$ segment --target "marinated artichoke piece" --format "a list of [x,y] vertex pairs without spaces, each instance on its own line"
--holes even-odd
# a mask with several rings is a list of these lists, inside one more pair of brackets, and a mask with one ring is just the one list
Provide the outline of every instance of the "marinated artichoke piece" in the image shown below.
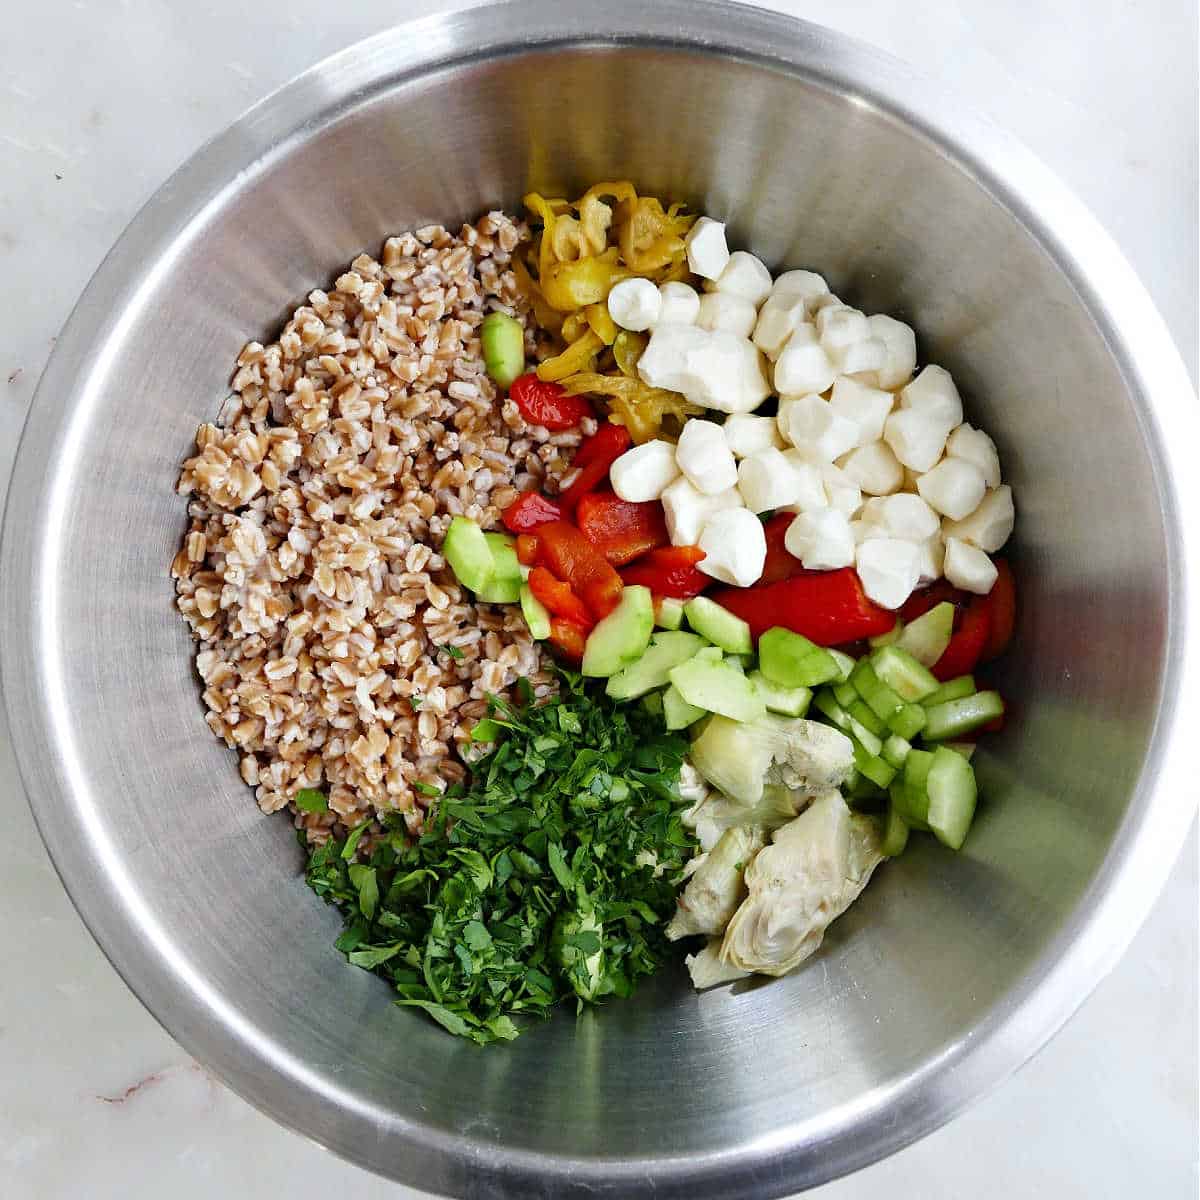
[[722,961],[720,956],[721,938],[711,938],[702,950],[685,958],[685,962],[694,986],[698,990],[702,990],[747,977],[751,973],[730,965]]
[[839,786],[853,767],[853,745],[845,735],[832,727],[800,718],[788,718],[769,713],[753,722],[737,722],[715,714],[692,744],[690,757],[694,766],[707,781],[732,800],[751,807],[761,802],[765,783],[775,783],[810,794]]
[[775,785],[766,785],[761,802],[752,806],[742,805],[717,792],[709,792],[705,798],[681,816],[684,825],[693,830],[703,850],[711,851],[725,830],[741,826],[760,826],[769,832],[791,821],[811,800],[811,794]]
[[780,977],[794,969],[820,946],[826,927],[856,899],[866,885],[875,866],[882,860],[880,828],[872,818],[852,814],[838,791],[831,790],[819,796],[805,812],[775,833],[771,844],[760,851],[744,874],[748,895],[730,921],[722,942],[720,957],[724,964],[747,971]]
[[703,860],[691,876],[679,901],[679,906],[665,932],[671,941],[698,934],[712,935],[721,933],[746,895],[743,877],[745,869],[765,844],[767,833],[760,827],[730,828],[724,832],[712,851],[702,856]]

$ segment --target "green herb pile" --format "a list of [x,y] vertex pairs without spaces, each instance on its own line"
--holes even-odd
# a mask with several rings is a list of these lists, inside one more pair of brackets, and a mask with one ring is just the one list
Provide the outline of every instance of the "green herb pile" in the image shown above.
[[454,787],[441,796],[419,840],[410,843],[399,826],[378,842],[368,862],[354,861],[363,825],[343,841],[332,840],[311,854],[305,878],[317,893],[342,908],[347,925],[336,943],[352,963],[391,980],[403,1005],[422,1008],[452,1033],[483,1043],[517,1037],[517,1017],[547,1017],[555,1004],[574,996],[580,1006],[608,995],[629,996],[638,977],[652,973],[668,951],[663,927],[673,912],[683,868],[696,846],[681,824],[677,777],[688,743],[641,706],[615,702],[574,674],[563,672],[559,696],[541,705],[518,707],[492,699],[492,715],[472,733],[477,741],[496,741],[495,749],[473,766],[470,785]]

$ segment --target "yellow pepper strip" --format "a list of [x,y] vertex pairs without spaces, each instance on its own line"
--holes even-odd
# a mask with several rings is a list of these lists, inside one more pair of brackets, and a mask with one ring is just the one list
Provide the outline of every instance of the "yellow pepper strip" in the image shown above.
[[610,198],[618,201],[637,200],[636,188],[630,180],[597,183],[589,188],[581,198],[577,206],[582,211],[584,205],[589,201]]
[[548,272],[555,262],[553,250],[554,244],[554,233],[557,217],[549,202],[537,193],[531,192],[524,197],[524,204],[535,216],[540,217],[543,223],[543,233],[541,238],[539,254],[539,276],[544,281]]
[[580,222],[574,217],[569,215],[561,215],[556,218],[553,242],[553,251],[559,262],[571,262],[587,256],[582,245]]
[[548,303],[558,311],[566,313],[606,300],[612,285],[629,274],[620,265],[615,247],[598,256],[565,263],[553,263],[540,273],[539,284]]
[[647,336],[622,329],[617,335],[612,345],[615,360],[620,371],[627,377],[637,378],[636,366],[648,342]]
[[635,202],[623,201],[617,211],[616,224],[622,259],[629,268],[639,274],[647,274],[667,265],[682,246],[681,240],[671,232],[667,216],[658,200],[652,197],[643,197]]
[[561,380],[568,394],[589,394],[608,397],[610,412],[618,423],[625,425],[635,442],[641,443],[661,435],[662,421],[670,416],[682,424],[686,416],[700,413],[703,409],[687,401],[680,393],[650,387],[638,379],[592,373],[580,373]]
[[606,346],[613,345],[620,331],[610,315],[606,303],[596,303],[586,307],[585,311],[587,324]]
[[585,370],[603,347],[603,342],[595,333],[590,330],[571,343],[560,355],[546,360],[537,367],[538,378],[545,381],[559,381]]
[[586,196],[579,201],[579,248],[580,257],[597,256],[603,253],[608,245],[608,233],[613,221],[613,209],[597,197]]
[[562,323],[561,335],[564,341],[568,344],[572,343],[584,334],[590,328],[586,314],[586,310],[577,310],[566,317]]

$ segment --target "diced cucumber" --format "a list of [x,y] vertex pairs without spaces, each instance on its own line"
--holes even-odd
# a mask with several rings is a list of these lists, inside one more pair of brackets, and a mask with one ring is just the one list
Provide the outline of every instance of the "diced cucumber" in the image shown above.
[[515,541],[511,536],[494,531],[482,534],[492,557],[492,572],[487,582],[476,591],[476,599],[491,603],[516,603],[519,599],[523,578],[520,563],[516,555]]
[[524,329],[520,322],[508,314],[493,311],[483,319],[479,331],[486,372],[502,389],[508,389],[515,379],[522,374],[525,365],[524,344]]
[[878,678],[907,702],[918,701],[937,690],[940,685],[931,672],[906,651],[896,646],[886,646],[872,655],[872,666]]
[[916,735],[926,728],[927,720],[927,711],[921,705],[913,703],[904,703],[901,708],[894,713],[888,721],[888,727],[896,735],[911,741]]
[[944,742],[945,748],[953,751],[963,756],[968,762],[971,761],[976,750],[976,744],[973,742]]
[[616,700],[629,700],[669,684],[669,672],[675,667],[688,660],[704,647],[704,641],[696,634],[678,631],[662,631],[653,634],[643,656],[608,679],[606,694]]
[[750,722],[765,716],[765,705],[757,693],[752,682],[726,662],[714,663],[700,660],[698,656],[672,669],[669,673],[670,681],[688,702],[707,711],[717,713],[735,721]]
[[749,624],[705,596],[698,596],[686,602],[684,609],[686,618],[692,629],[713,644],[732,654],[749,654],[753,652],[753,643]]
[[848,802],[857,807],[868,807],[877,804],[884,790],[877,783],[855,768],[852,773],[852,777],[843,784],[843,792]]
[[879,679],[869,661],[865,657],[857,662],[849,680],[860,696],[885,724],[904,704],[903,699]]
[[767,709],[790,717],[803,717],[808,710],[812,697],[812,692],[808,687],[792,688],[785,688],[767,679],[758,669],[750,673],[748,677],[754,684]]
[[719,664],[725,662],[725,656],[719,647],[709,645],[705,645],[695,656],[698,661],[715,663]]
[[549,612],[545,607],[533,594],[527,584],[522,584],[519,594],[520,605],[531,635],[536,640],[545,640],[550,636],[551,628],[551,620]]
[[705,715],[705,709],[689,704],[672,683],[662,694],[663,713],[667,730],[684,730]]
[[645,653],[653,628],[653,609],[652,596],[648,588],[640,585],[624,587],[618,607],[595,626],[586,640],[581,670],[584,676],[606,678],[639,659]]
[[914,814],[914,808],[924,811],[927,806],[926,798],[922,794],[915,803],[909,799],[911,791],[901,772],[893,781],[888,790],[890,801],[910,829],[928,831],[928,824]]
[[838,666],[839,674],[835,682],[843,683],[848,680],[856,661],[850,654],[829,647],[827,651]]
[[873,649],[878,649],[895,643],[902,635],[905,626],[903,620],[897,616],[896,622],[892,629],[884,633],[868,638],[868,644]]
[[862,700],[855,696],[854,700],[848,705],[844,706],[848,714],[857,720],[878,737],[883,738],[887,736],[888,728]]
[[724,655],[723,660],[726,665],[740,674],[745,675],[746,673],[743,657],[736,655]]
[[905,627],[896,645],[909,653],[920,663],[928,668],[933,667],[941,657],[949,643],[953,634],[954,605],[943,601]]
[[950,680],[940,685],[937,690],[923,698],[922,703],[927,708],[949,701],[958,699],[973,695],[976,691],[975,682],[972,675],[963,675]]
[[889,802],[881,847],[881,851],[885,857],[895,857],[901,854],[907,845],[910,828],[894,802]]
[[664,712],[664,703],[662,691],[651,691],[641,697],[641,703],[644,708],[653,715],[661,716]]
[[493,570],[492,554],[482,530],[476,523],[464,517],[456,516],[451,521],[444,538],[442,551],[458,582],[476,594],[487,585]]
[[944,747],[940,747],[934,752],[926,783],[928,798],[927,820],[932,831],[939,841],[953,850],[960,850],[972,822],[976,804],[977,792],[975,777],[970,763],[960,755]]
[[784,628],[776,627],[768,630],[760,637],[758,648],[760,669],[767,678],[785,687],[814,687],[822,683],[837,679],[840,673],[839,665],[828,651],[799,634]]
[[841,706],[845,708],[859,700],[858,693],[849,682],[840,682],[832,685],[832,692],[834,697]]
[[862,776],[874,783],[881,788],[887,788],[896,776],[896,769],[887,763],[883,758],[871,753],[865,746],[856,741],[854,745],[854,756],[855,766]]
[[927,779],[934,757],[932,752],[912,749],[906,759],[903,774],[903,784],[902,799],[898,801],[901,805],[906,820],[913,828],[928,829],[928,804]]
[[1003,715],[1004,705],[1001,696],[995,691],[984,691],[960,699],[947,701],[930,707],[926,711],[928,720],[923,733],[927,741],[940,741],[957,739]]
[[889,764],[898,769],[902,767],[912,747],[909,741],[897,735],[892,735],[885,740],[882,751],[882,756]]
[[872,757],[879,755],[882,749],[882,740],[860,721],[841,707],[828,689],[821,689],[815,693],[813,702],[816,707],[837,728],[848,735]]
[[675,631],[681,628],[684,615],[684,601],[670,597],[664,597],[657,601],[655,619],[657,625],[663,629]]

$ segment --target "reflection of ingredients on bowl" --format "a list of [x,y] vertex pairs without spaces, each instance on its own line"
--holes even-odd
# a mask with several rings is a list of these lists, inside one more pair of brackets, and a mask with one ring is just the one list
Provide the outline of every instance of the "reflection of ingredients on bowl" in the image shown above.
[[[624,181],[596,185],[575,202],[528,195],[534,230],[496,213],[453,238],[438,228],[388,240],[381,265],[362,255],[329,295],[315,291],[275,345],[246,347],[221,426],[203,426],[179,486],[192,494],[189,532],[175,564],[181,608],[196,634],[210,726],[242,755],[242,772],[267,812],[290,804],[310,852],[308,883],[346,916],[338,947],[452,1032],[483,1042],[517,1036],[520,1017],[545,1016],[557,1002],[627,995],[679,939],[706,939],[686,960],[696,987],[795,970],[913,829],[960,849],[976,808],[972,739],[1003,722],[1004,702],[972,673],[1008,645],[1015,611],[1012,572],[996,555],[1013,531],[1014,507],[992,439],[969,424],[949,373],[918,362],[914,331],[895,319],[850,308],[808,269],[773,274],[750,252],[729,249],[723,223],[641,195]],[[541,650],[561,660],[557,680]]]

